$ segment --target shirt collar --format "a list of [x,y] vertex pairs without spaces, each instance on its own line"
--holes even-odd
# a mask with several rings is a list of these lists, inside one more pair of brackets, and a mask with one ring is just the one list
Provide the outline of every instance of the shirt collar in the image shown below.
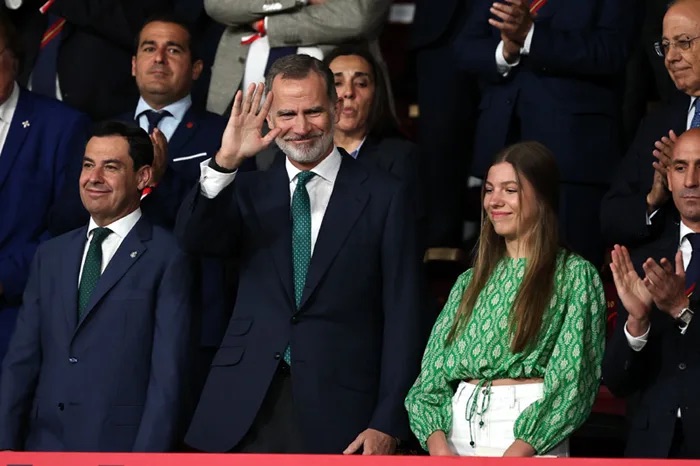
[[363,145],[366,140],[366,135],[361,141],[359,145],[358,145],[356,149],[349,153],[353,158],[357,159],[358,156]]
[[[334,147],[331,153],[323,160],[311,170],[315,174],[321,178],[331,183],[335,183],[336,178],[341,164],[342,159],[337,147]],[[286,157],[285,164],[290,183],[295,180],[298,174],[302,171],[296,167]]]
[[686,240],[686,236],[689,234],[695,233],[694,231],[687,226],[681,221],[680,224],[680,241],[679,246],[684,242],[682,241]]
[[[142,216],[140,208],[137,208],[136,210],[104,227],[108,228],[121,239],[125,238],[134,226]],[[94,229],[99,227],[98,226],[91,217],[88,225],[87,236],[88,240],[90,240]]]
[[20,92],[18,84],[15,81],[13,84],[13,89],[10,95],[6,101],[0,105],[0,121],[10,123],[16,109]]
[[[162,108],[160,111],[167,110],[176,120],[181,121],[184,117],[185,113],[188,111],[192,104],[191,95],[188,95],[177,101]],[[148,110],[155,110],[146,103],[142,96],[141,98],[140,96],[133,119],[137,119],[144,112]]]

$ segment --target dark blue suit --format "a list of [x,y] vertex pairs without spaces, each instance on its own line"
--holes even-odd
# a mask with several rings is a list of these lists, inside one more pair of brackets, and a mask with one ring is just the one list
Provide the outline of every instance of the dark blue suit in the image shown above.
[[77,312],[78,277],[86,239],[86,227],[48,241],[40,247],[34,260],[16,330],[3,365],[4,374],[0,386],[0,449],[55,451],[168,451],[174,447],[179,426],[186,375],[191,307],[189,266],[171,234],[141,218],[124,240],[102,274],[92,295],[84,317],[78,323]]
[[601,257],[591,257],[590,245],[599,234],[597,220],[600,200],[619,156],[621,81],[635,29],[636,16],[629,13],[637,7],[632,0],[591,0],[575,2],[550,0],[540,9],[535,19],[534,32],[529,54],[520,58],[520,63],[504,78],[497,71],[495,52],[500,39],[500,32],[488,23],[492,0],[479,0],[474,3],[471,15],[455,44],[456,60],[461,67],[478,75],[482,79],[483,89],[475,143],[473,173],[483,177],[495,154],[508,144],[522,140],[536,140],[547,146],[556,156],[563,184],[560,220],[566,237],[574,248],[584,253],[589,260],[599,263]]
[[[681,408],[685,455],[694,458],[700,458],[700,402],[696,392],[700,379],[700,326],[698,301],[691,297],[691,308],[695,310],[695,316],[684,335],[680,333],[677,321],[654,307],[650,314],[651,327],[647,343],[641,351],[636,352],[630,348],[623,329],[629,315],[622,305],[618,305],[618,318],[614,334],[607,345],[603,365],[603,379],[605,384],[615,395],[628,397],[627,407],[629,420],[625,455],[632,457],[664,458],[669,456],[677,418],[677,410]],[[650,257],[657,261],[664,257],[673,263],[679,244],[679,222],[670,221],[662,235],[644,246],[632,251],[631,256],[638,274],[643,277],[642,263]]]
[[370,427],[396,437],[408,438],[409,432],[403,400],[417,374],[420,356],[423,349],[418,270],[420,264],[416,248],[412,210],[399,181],[382,171],[368,167],[344,155],[309,266],[300,308],[296,311],[293,289],[289,178],[284,163],[275,163],[268,171],[237,174],[237,179],[214,199],[204,198],[196,187],[183,204],[175,231],[187,250],[208,254],[239,255],[241,264],[240,281],[234,313],[215,358],[185,442],[199,450],[221,452],[234,448],[253,424],[288,342],[292,349],[292,390],[305,452],[340,453],[361,432]]
[[90,122],[86,116],[59,102],[41,97],[21,88],[18,102],[0,158],[0,282],[5,290],[0,296],[0,358],[4,355],[14,324],[28,275],[31,260],[39,243],[48,237],[46,232],[48,212],[63,187],[66,169],[72,160],[81,159]]

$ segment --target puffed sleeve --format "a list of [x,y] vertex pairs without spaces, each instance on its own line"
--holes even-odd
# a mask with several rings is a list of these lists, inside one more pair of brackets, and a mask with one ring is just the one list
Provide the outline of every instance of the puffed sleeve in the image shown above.
[[446,365],[454,365],[454,361],[450,362],[450,358],[446,357],[445,344],[466,286],[471,278],[472,273],[471,269],[461,274],[453,286],[446,303],[433,328],[423,356],[420,373],[413,386],[409,391],[405,401],[405,406],[407,410],[411,429],[419,441],[422,447],[427,450],[426,442],[429,436],[436,431],[441,430],[448,434],[452,422],[451,401],[453,391],[447,379],[445,369]]
[[606,306],[602,284],[599,275],[591,264],[579,258],[567,262],[564,276],[555,284],[559,288],[568,285],[569,289],[555,305],[563,308],[557,312],[564,312],[564,319],[551,356],[545,370],[543,398],[527,407],[516,421],[514,431],[515,437],[531,444],[538,454],[544,454],[565,439],[587,419],[598,391],[604,347]]

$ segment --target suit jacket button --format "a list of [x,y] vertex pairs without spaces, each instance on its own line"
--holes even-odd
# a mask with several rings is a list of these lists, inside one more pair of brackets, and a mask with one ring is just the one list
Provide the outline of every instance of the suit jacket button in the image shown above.
[[297,316],[292,316],[291,321],[294,324],[296,324],[298,321],[299,320]]
[[680,363],[678,366],[679,370],[683,371],[684,370],[685,370],[687,366],[686,365],[685,363]]
[[281,357],[281,353],[277,352],[274,355],[274,359],[277,360],[279,360]]
[[70,362],[68,363],[74,364],[78,362],[78,359],[74,357],[70,357],[68,361]]
[[58,409],[61,411],[65,410],[64,409],[64,403],[58,403]]

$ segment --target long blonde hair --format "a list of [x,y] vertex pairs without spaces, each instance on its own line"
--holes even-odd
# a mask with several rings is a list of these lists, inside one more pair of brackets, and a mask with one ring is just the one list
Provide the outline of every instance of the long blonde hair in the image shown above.
[[[559,173],[553,154],[543,145],[537,142],[522,142],[505,148],[495,157],[492,166],[505,161],[512,165],[520,188],[517,192],[522,210],[522,180],[526,179],[534,189],[538,217],[528,232],[524,232],[528,250],[534,252],[529,254],[523,280],[518,290],[510,312],[509,327],[512,336],[511,351],[515,354],[526,349],[538,336],[542,325],[543,317],[552,297],[557,257],[560,246],[557,215],[559,194]],[[472,278],[464,292],[451,330],[447,338],[447,344],[452,343],[458,334],[462,332],[470,318],[477,300],[496,267],[506,254],[505,239],[497,234],[483,207],[485,191],[482,187],[482,206],[480,238],[477,246]]]

